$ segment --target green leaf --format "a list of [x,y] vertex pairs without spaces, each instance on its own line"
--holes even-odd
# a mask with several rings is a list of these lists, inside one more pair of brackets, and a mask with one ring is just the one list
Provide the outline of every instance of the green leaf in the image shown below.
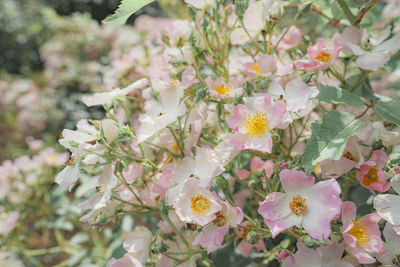
[[379,115],[384,120],[392,122],[399,126],[400,126],[400,102],[399,102],[392,100],[393,101],[385,102],[377,102],[374,107],[374,109],[375,113]]
[[103,20],[103,23],[110,24],[124,24],[129,17],[134,13],[143,7],[156,0],[122,0],[122,1],[118,8],[112,16],[110,16]]
[[358,107],[363,106],[364,103],[358,95],[349,92],[349,91],[341,89],[341,88],[323,85],[318,85],[319,93],[320,94],[316,97],[319,102],[336,104],[341,104],[349,106]]
[[315,121],[311,126],[312,134],[310,139],[307,142],[303,157],[303,166],[307,174],[311,173],[315,165],[322,161],[330,159],[331,160],[336,160],[340,159],[346,144],[348,138],[357,130],[365,126],[364,123],[348,113],[335,110],[333,110],[324,114],[322,120]]

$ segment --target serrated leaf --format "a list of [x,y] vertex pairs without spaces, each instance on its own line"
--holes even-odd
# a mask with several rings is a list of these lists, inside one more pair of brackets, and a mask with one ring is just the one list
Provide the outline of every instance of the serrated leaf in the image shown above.
[[311,125],[312,134],[311,137],[307,142],[303,157],[303,166],[307,174],[311,173],[315,165],[322,161],[330,159],[331,160],[336,160],[340,159],[348,139],[354,132],[360,128],[364,127],[364,123],[360,120],[357,119],[352,115],[348,113],[335,110],[325,113],[322,119],[315,122]]
[[383,102],[377,102],[374,107],[374,109],[375,113],[379,115],[384,120],[392,122],[399,126],[400,126],[400,102],[399,102],[392,100],[393,101]]
[[358,95],[349,92],[349,91],[341,89],[341,88],[323,85],[318,85],[319,93],[320,94],[316,97],[318,101],[325,103],[340,104],[346,105],[348,106],[359,107],[363,105],[364,103]]
[[102,23],[111,24],[124,24],[129,17],[137,11],[143,7],[151,3],[156,0],[122,0],[121,4],[119,6],[113,15],[108,17],[102,21],[104,22]]

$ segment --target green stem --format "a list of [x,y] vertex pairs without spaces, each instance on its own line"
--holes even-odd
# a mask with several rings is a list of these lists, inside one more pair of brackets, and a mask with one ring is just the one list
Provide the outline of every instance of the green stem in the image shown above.
[[342,10],[347,19],[348,19],[353,26],[356,21],[356,18],[351,11],[345,1],[346,0],[336,0],[336,1]]

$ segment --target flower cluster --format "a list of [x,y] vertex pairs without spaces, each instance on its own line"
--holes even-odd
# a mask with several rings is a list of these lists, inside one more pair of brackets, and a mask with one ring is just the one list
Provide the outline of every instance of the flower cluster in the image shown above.
[[[181,266],[209,265],[209,254],[217,255],[221,249],[235,248],[234,257],[248,257],[266,265],[274,261],[285,266],[355,266],[380,262],[384,264],[400,264],[400,218],[398,214],[400,170],[400,109],[399,96],[392,88],[395,78],[387,70],[399,71],[395,53],[400,50],[400,30],[394,23],[359,25],[375,3],[366,4],[355,16],[344,1],[338,1],[342,20],[332,19],[322,11],[325,7],[310,3],[299,5],[278,0],[244,1],[186,0],[189,20],[143,17],[136,19],[135,30],[125,28],[113,36],[115,45],[110,56],[112,68],[105,72],[103,83],[96,92],[85,95],[81,101],[88,107],[104,107],[104,119],[79,119],[75,130],[63,129],[59,143],[71,152],[62,171],[54,179],[62,189],[77,192],[87,190],[88,184],[81,180],[90,176],[91,195],[79,204],[82,214],[80,221],[101,229],[107,225],[118,224],[128,215],[136,215],[136,228],[121,235],[124,254],[111,257],[106,266]],[[315,30],[314,34],[308,33],[305,23],[313,16],[329,25],[329,35]],[[48,51],[47,59],[54,63],[53,76],[60,68],[57,64],[68,65],[67,61],[52,61]],[[89,50],[96,58],[101,42]],[[296,16],[289,15],[297,5]]]

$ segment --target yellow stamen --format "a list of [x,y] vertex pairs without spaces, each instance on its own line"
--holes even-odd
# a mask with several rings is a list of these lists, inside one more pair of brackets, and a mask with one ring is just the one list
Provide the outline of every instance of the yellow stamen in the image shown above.
[[308,208],[308,207],[306,204],[306,199],[301,197],[300,195],[295,195],[291,200],[289,204],[289,207],[295,215],[299,216],[306,212]]
[[180,85],[180,81],[176,79],[171,79],[169,83],[174,86],[179,86]]
[[178,144],[176,142],[172,145],[171,145],[170,149],[174,152],[179,153],[177,152],[181,152],[180,151]]
[[371,239],[365,234],[372,232],[368,230],[364,223],[364,220],[360,219],[361,220],[352,220],[354,225],[353,226],[347,233],[355,237],[357,240],[358,245],[361,246],[365,247],[366,245],[370,244],[369,240]]
[[355,160],[351,153],[347,151],[348,152],[343,153],[342,157],[344,157],[350,160],[354,160],[353,161]]
[[370,168],[368,173],[364,175],[364,178],[362,182],[364,185],[369,186],[374,183],[378,182],[378,171],[376,167],[374,166],[370,167]]
[[51,165],[52,164],[55,162],[56,158],[56,156],[54,155],[49,155],[48,157],[48,161]]
[[210,201],[204,196],[200,194],[196,194],[198,195],[192,197],[191,200],[191,208],[194,213],[198,214],[202,214],[206,212],[210,207]]
[[257,63],[253,63],[252,66],[253,71],[257,74],[259,74],[259,64]]
[[215,91],[221,95],[224,95],[232,91],[233,89],[233,88],[223,83],[221,84],[220,84],[215,87]]
[[256,115],[249,114],[247,118],[242,121],[246,124],[245,125],[241,127],[245,127],[247,129],[247,133],[251,135],[260,137],[264,135],[266,131],[270,130],[269,123],[269,121],[266,113],[256,111]]
[[317,60],[321,62],[324,62],[325,63],[330,61],[330,57],[331,57],[329,53],[325,52],[321,52],[314,58]]

